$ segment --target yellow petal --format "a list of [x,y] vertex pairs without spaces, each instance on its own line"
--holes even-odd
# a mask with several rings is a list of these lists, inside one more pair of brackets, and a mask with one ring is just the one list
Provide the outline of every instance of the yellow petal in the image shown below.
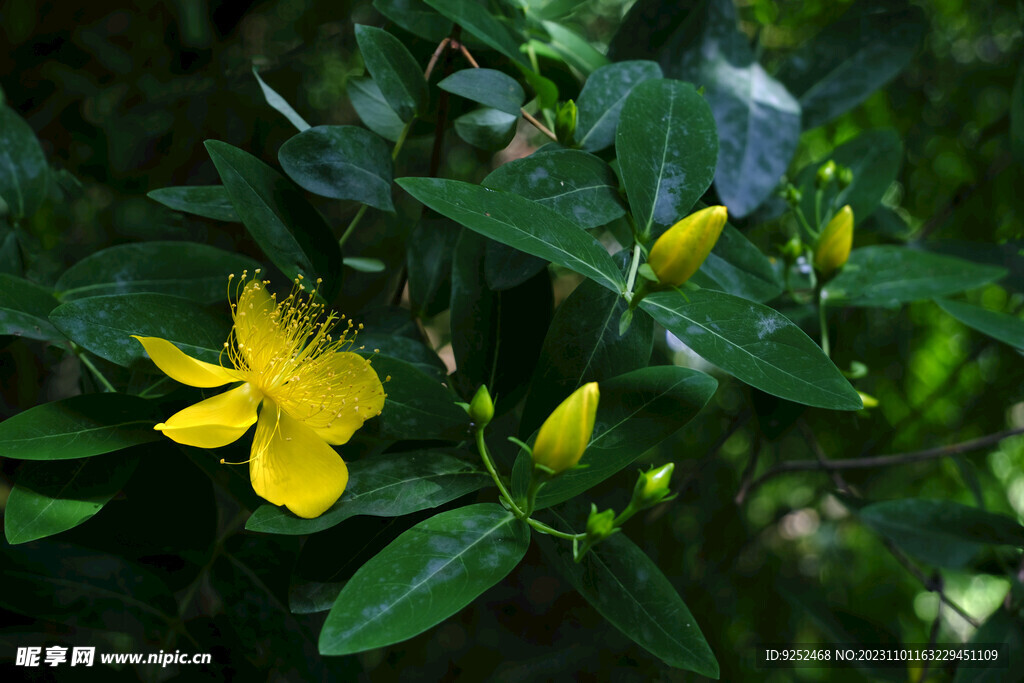
[[[353,352],[339,352],[323,358],[323,363],[312,372],[317,376],[300,379],[293,391],[284,391],[276,398],[285,412],[311,429],[322,439],[334,445],[345,444],[365,421],[379,414],[383,408],[385,397],[384,389],[377,374],[367,360]],[[302,390],[302,382],[321,388],[308,391]]]
[[275,505],[285,505],[295,514],[304,518],[314,518],[326,511],[342,496],[348,481],[348,470],[342,458],[309,428],[289,416],[268,399],[261,413],[253,445],[253,457],[250,461],[250,474],[254,492]]
[[176,442],[202,448],[217,448],[233,442],[242,436],[257,419],[257,407],[264,396],[250,384],[246,383],[238,387],[188,407],[175,414],[164,423],[159,424],[154,427]]
[[282,342],[283,334],[274,334],[278,326],[272,316],[278,305],[266,288],[265,284],[257,279],[246,284],[233,310],[234,328],[235,339],[240,350],[250,367],[261,368],[266,367],[270,359],[283,352]]
[[242,378],[237,371],[195,359],[187,355],[167,340],[154,337],[142,337],[133,335],[143,346],[148,355],[161,371],[176,381],[195,387],[208,388],[217,387]]

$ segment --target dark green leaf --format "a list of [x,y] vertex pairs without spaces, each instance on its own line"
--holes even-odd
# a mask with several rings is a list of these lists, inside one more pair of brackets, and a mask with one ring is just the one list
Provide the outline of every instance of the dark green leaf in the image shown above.
[[1017,317],[971,305],[964,302],[941,299],[936,299],[936,303],[946,312],[964,324],[989,336],[1019,349],[1024,349],[1024,321]]
[[484,68],[459,70],[439,82],[437,87],[464,98],[506,113],[518,118],[525,96],[522,86],[514,79],[502,72]]
[[905,247],[878,245],[853,250],[846,265],[837,277],[827,284],[823,292],[830,304],[836,301],[839,305],[858,306],[897,306],[903,303],[939,297],[971,289],[1002,278],[1007,273],[1003,268],[978,264],[953,257],[934,254]]
[[321,277],[332,285],[324,289],[328,300],[340,286],[341,255],[337,243],[323,219],[292,184],[270,167],[247,152],[217,140],[208,140],[205,144],[217,168],[237,213],[266,256],[291,280],[301,274],[311,278]]
[[0,273],[0,334],[17,336],[46,341],[54,341],[63,340],[64,336],[48,320],[49,313],[58,303],[50,290],[27,280],[4,273]]
[[743,298],[762,303],[773,299],[783,291],[783,284],[768,258],[738,230],[726,224],[714,248],[697,273],[691,278],[692,282],[706,288],[714,289]]
[[[717,679],[719,675],[719,665],[692,614],[673,586],[654,562],[624,534],[616,534],[586,554],[580,563],[574,562],[570,543],[540,536],[539,542],[544,553],[558,568],[560,572],[597,611],[624,634],[669,665]],[[560,527],[567,526],[565,519],[555,515]]]
[[401,41],[386,31],[375,27],[356,24],[355,35],[366,66],[387,102],[403,121],[407,122],[423,110],[427,97],[427,89],[422,70],[416,60]]
[[114,246],[92,254],[74,265],[62,274],[55,286],[64,302],[88,297],[139,292],[165,293],[204,303],[221,301],[227,298],[229,274],[239,275],[244,271],[252,272],[261,265],[246,257],[202,244],[187,242],[147,242]]
[[422,522],[403,534],[359,570],[345,586],[328,616],[320,637],[320,653],[326,655],[343,655],[384,646],[411,638],[454,614],[509,573],[523,557],[529,544],[529,528],[496,503],[484,503],[442,513]]
[[486,45],[525,67],[527,65],[519,51],[518,44],[501,22],[482,5],[474,0],[426,0],[427,4],[480,40]]
[[452,256],[461,228],[446,219],[421,219],[407,240],[407,254],[409,297],[414,311],[422,315],[432,316],[437,314],[449,307]]
[[387,266],[383,261],[374,258],[352,257],[343,257],[343,265],[352,269],[358,272],[367,273],[376,273],[383,272]]
[[616,146],[620,173],[638,229],[643,234],[658,232],[683,218],[708,187],[714,177],[718,148],[718,141],[714,120],[707,104],[691,85],[677,81],[656,79],[646,81],[636,86],[629,95],[623,107],[616,135]]
[[443,17],[420,0],[374,0],[373,5],[378,11],[399,26],[412,34],[436,43],[440,42],[451,33],[452,25],[451,21]]
[[547,262],[542,259],[520,251],[494,240],[487,240],[484,266],[486,286],[494,292],[507,290],[522,284],[547,268]]
[[588,76],[596,70],[609,64],[609,59],[595,49],[587,40],[573,31],[557,23],[548,21],[541,22],[551,39],[551,47],[555,49],[567,63],[579,70],[584,76]]
[[568,268],[591,278],[616,291],[624,289],[624,278],[605,250],[594,238],[554,211],[515,194],[501,192],[459,181],[428,178],[403,178],[396,181],[407,191],[430,208],[481,234],[523,251]]
[[443,363],[435,353],[421,342],[410,338],[382,332],[364,331],[359,334],[358,339],[359,345],[365,347],[362,353],[378,350],[382,355],[404,361],[415,367],[422,372],[441,381],[445,380],[447,371]]
[[406,125],[384,98],[376,82],[371,78],[349,78],[346,83],[346,93],[352,105],[362,122],[371,130],[387,140],[397,141]]
[[904,499],[886,501],[866,505],[855,513],[867,525],[922,561],[939,566],[960,567],[970,560],[984,544],[1024,547],[1024,527],[1011,518],[946,500]]
[[623,105],[635,86],[644,81],[662,78],[662,72],[657,63],[648,61],[627,61],[608,65],[595,70],[587,80],[576,103],[578,107],[578,122],[575,136],[583,150],[598,151],[611,145],[615,140],[615,135]]
[[21,468],[6,504],[4,518],[5,535],[9,544],[20,544],[53,535],[82,524],[96,514],[125,484],[135,468],[137,459],[118,456],[96,457],[70,461],[46,462],[31,462]]
[[455,129],[460,138],[475,147],[489,151],[497,151],[506,147],[512,140],[515,134],[518,117],[496,109],[488,108],[480,108],[456,118],[454,122]]
[[256,66],[254,64],[252,71],[268,104],[284,116],[297,128],[300,133],[310,128],[310,126],[293,108],[285,99],[265,83],[259,74]]
[[78,396],[33,407],[0,423],[0,457],[31,460],[59,460],[95,456],[163,438],[153,427],[157,422],[152,406],[144,399],[126,395],[110,393]]
[[289,177],[306,190],[325,197],[354,200],[387,211],[394,211],[391,195],[391,182],[393,174],[393,164],[388,146],[382,139],[370,131],[354,126],[317,126],[291,138],[283,144],[279,151],[279,161]]
[[373,356],[372,365],[382,380],[387,395],[382,414],[368,425],[375,425],[382,437],[392,439],[460,439],[466,437],[469,421],[465,411],[455,405],[456,397],[438,381],[405,361],[381,355]]
[[8,212],[17,220],[31,217],[46,197],[50,172],[42,149],[32,129],[14,110],[0,103],[0,201],[6,203]]
[[424,450],[368,457],[349,464],[349,481],[344,495],[327,511],[316,519],[302,519],[279,507],[265,504],[255,511],[246,524],[246,529],[259,532],[294,535],[315,533],[334,526],[351,517],[358,515],[389,517],[399,516],[438,506],[491,484],[490,476],[458,456],[465,456],[462,452],[453,450]]
[[184,298],[154,293],[133,293],[122,295],[92,297],[65,303],[54,309],[50,315],[50,321],[70,339],[100,357],[126,367],[146,357],[142,345],[131,335],[160,337],[173,343],[186,354],[211,363],[217,363],[230,330],[227,320]]
[[190,213],[211,219],[230,222],[237,222],[241,221],[233,206],[225,188],[221,185],[213,186],[191,186],[169,187],[150,191],[146,196],[174,210]]
[[519,65],[521,73],[534,92],[538,105],[542,108],[552,108],[557,104],[559,95],[558,86],[552,81],[521,65]]
[[798,327],[777,311],[757,303],[710,290],[688,291],[685,297],[680,291],[668,291],[651,294],[640,305],[665,327],[701,356],[747,384],[773,395],[807,405],[838,410],[856,410],[862,407],[859,395],[819,347]]
[[1012,152],[1018,164],[1024,165],[1024,64],[1019,70],[1011,95],[1010,116],[1011,140]]
[[1003,644],[1004,648],[1001,654],[1005,653],[1006,659],[1001,658],[999,662],[1005,662],[1005,666],[980,668],[973,668],[965,666],[959,666],[953,683],[1020,683],[1020,672],[1024,670],[1024,625],[1019,617],[1015,618],[1008,609],[998,608],[972,636],[970,642],[978,647],[987,648],[993,644]]

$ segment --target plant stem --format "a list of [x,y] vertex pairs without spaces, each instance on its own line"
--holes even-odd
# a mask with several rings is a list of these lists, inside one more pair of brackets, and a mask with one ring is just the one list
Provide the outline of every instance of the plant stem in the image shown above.
[[820,286],[816,288],[816,297],[819,316],[819,323],[821,335],[821,347],[825,355],[830,357],[830,347],[827,323],[827,319],[825,301],[822,295],[822,289]]
[[368,205],[363,204],[360,208],[339,240],[339,248],[344,246],[344,245],[368,209]]
[[527,523],[532,527],[540,532],[559,538],[576,541],[581,540],[586,537],[586,533],[575,534],[571,534],[557,530],[543,523],[531,518],[526,518]]
[[[487,448],[484,437],[483,429],[475,429],[475,436],[476,442],[482,460],[488,472],[499,490],[502,500],[506,503],[517,518],[522,519],[526,516],[521,509],[516,505],[497,471]],[[526,520],[532,523],[533,520]]]
[[112,385],[102,373],[91,361],[84,352],[82,348],[72,342],[71,346],[72,350],[84,366],[89,369],[94,376],[104,387],[106,392],[112,393],[116,393],[116,389]]
[[627,290],[625,294],[627,299],[631,302],[638,270],[641,253],[641,247],[639,242],[635,242],[633,248],[630,267],[626,284]]

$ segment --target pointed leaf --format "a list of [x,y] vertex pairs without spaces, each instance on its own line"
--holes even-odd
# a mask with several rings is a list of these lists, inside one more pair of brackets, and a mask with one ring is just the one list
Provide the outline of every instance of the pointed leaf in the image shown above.
[[599,151],[613,144],[623,105],[631,92],[642,81],[662,78],[662,70],[655,61],[627,61],[607,65],[596,70],[587,79],[576,103],[578,107],[578,119],[576,138],[583,149],[589,151]]
[[374,0],[373,5],[380,13],[402,28],[416,36],[437,43],[448,37],[452,29],[452,22],[443,17],[420,0]]
[[525,67],[526,63],[519,51],[517,42],[501,22],[496,18],[482,5],[473,0],[425,0],[427,4],[480,40],[486,45]]
[[46,198],[50,171],[42,148],[31,127],[13,110],[0,102],[0,203],[6,203],[8,212],[17,220],[31,217]]
[[148,197],[174,210],[185,212],[216,220],[231,222],[240,222],[241,220],[236,212],[225,188],[221,185],[213,186],[185,186],[161,188],[147,193]]
[[597,50],[583,37],[571,30],[558,23],[550,21],[541,22],[551,39],[550,44],[562,57],[569,64],[586,76],[609,64],[609,59]]
[[438,83],[438,87],[464,98],[506,113],[518,118],[525,96],[522,86],[517,81],[501,71],[483,68],[459,70]]
[[4,273],[0,273],[0,334],[17,336],[46,341],[59,341],[64,339],[64,335],[53,326],[48,319],[49,314],[58,303],[50,290],[27,280]]
[[367,69],[380,89],[386,101],[402,120],[407,122],[423,110],[427,98],[427,89],[422,70],[416,60],[401,41],[386,31],[375,27],[356,24],[355,35]]
[[480,108],[454,119],[455,129],[460,138],[475,147],[488,151],[498,151],[507,147],[515,135],[518,117],[493,108]]
[[772,300],[783,291],[783,284],[768,258],[738,230],[727,223],[715,246],[699,270],[690,280],[695,284],[761,303]]
[[393,142],[398,140],[405,126],[404,122],[386,101],[377,84],[372,78],[349,78],[346,83],[346,93],[352,105],[360,119],[368,128],[382,137]]
[[268,104],[284,116],[297,128],[300,133],[310,128],[310,126],[293,108],[286,100],[269,86],[265,82],[260,76],[256,66],[253,64],[252,71]]
[[943,299],[936,299],[936,303],[946,312],[964,324],[989,336],[1019,349],[1024,349],[1024,321],[1017,317],[989,310],[963,302]]

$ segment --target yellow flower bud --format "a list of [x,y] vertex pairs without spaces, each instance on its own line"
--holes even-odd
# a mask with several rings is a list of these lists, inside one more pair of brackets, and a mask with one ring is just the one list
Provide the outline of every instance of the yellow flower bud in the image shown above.
[[598,383],[592,382],[581,387],[568,397],[554,410],[541,427],[533,448],[533,459],[536,464],[546,467],[556,474],[574,466],[580,460],[593,433],[599,396]]
[[699,268],[713,248],[719,237],[727,219],[727,209],[723,206],[715,206],[703,209],[679,221],[662,235],[651,248],[648,261],[661,283],[671,286],[679,286],[686,282]]
[[853,211],[850,206],[846,205],[832,218],[821,233],[814,251],[813,265],[822,277],[828,277],[843,266],[848,260],[852,246],[854,219]]

